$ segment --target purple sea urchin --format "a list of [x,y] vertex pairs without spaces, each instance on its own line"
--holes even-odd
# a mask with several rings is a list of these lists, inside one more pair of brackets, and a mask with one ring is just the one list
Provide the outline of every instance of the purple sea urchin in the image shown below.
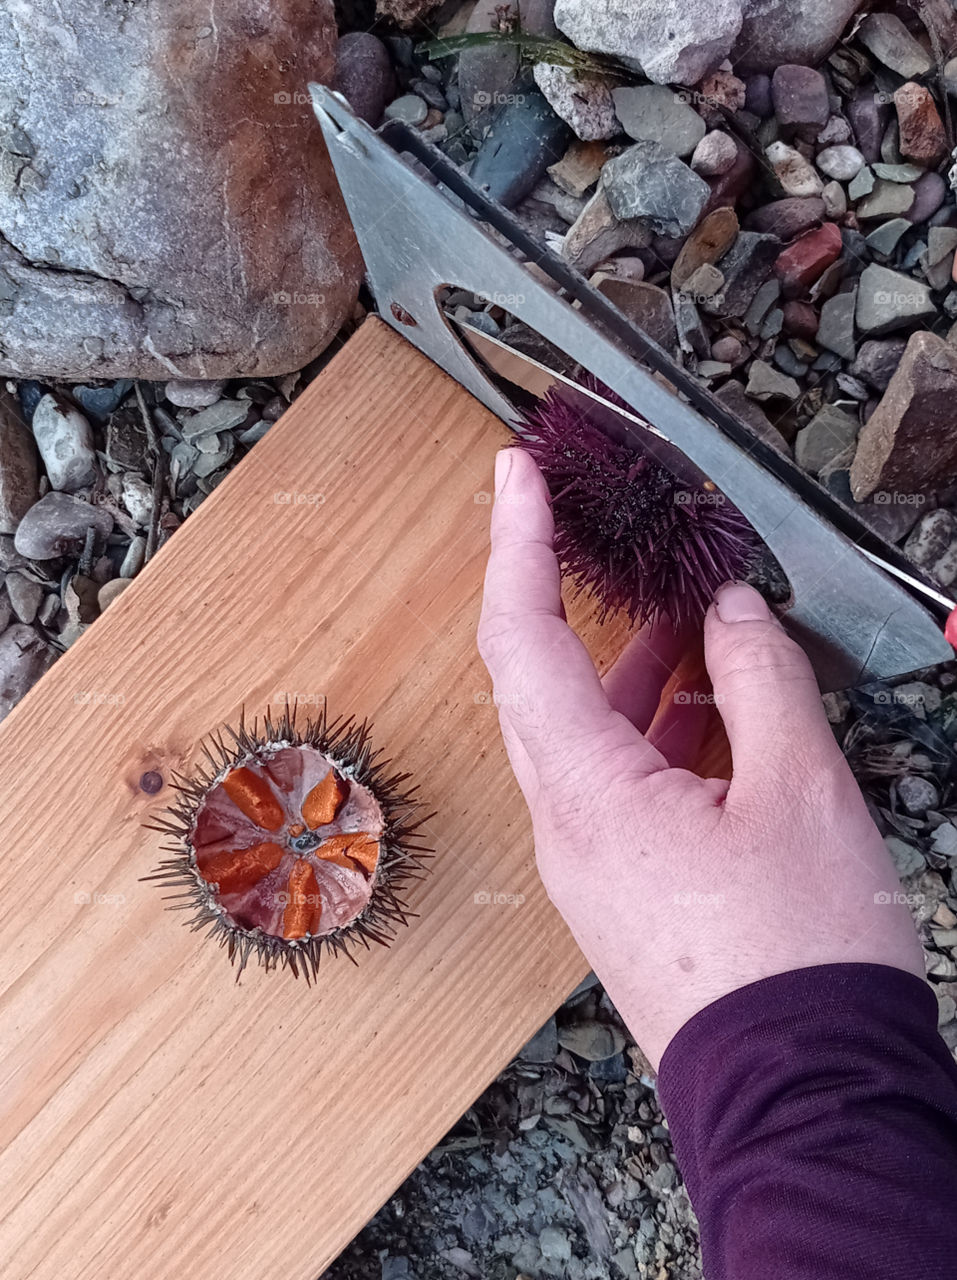
[[[653,622],[665,614],[675,626],[700,622],[716,588],[725,581],[745,575],[761,544],[748,522],[714,486],[688,487],[652,458],[609,439],[602,429],[552,387],[524,421],[524,434],[516,442],[534,458],[549,485],[555,522],[555,547],[559,560],[580,591],[591,588],[600,603],[602,617],[621,611],[635,624]],[[589,378],[583,384],[624,408],[624,401]]]
[[145,878],[183,887],[174,908],[194,911],[191,926],[217,937],[241,972],[253,954],[268,968],[286,965],[296,976],[315,977],[323,949],[353,957],[350,944],[391,943],[398,925],[412,917],[400,894],[406,882],[421,878],[429,849],[418,842],[417,831],[427,819],[406,774],[388,772],[388,763],[370,746],[370,725],[350,718],[329,722],[324,711],[297,728],[295,708],[274,721],[267,710],[261,733],[258,722],[213,734],[202,747],[208,765],[189,778],[174,776],[179,799],[150,827],[177,838],[156,873]]

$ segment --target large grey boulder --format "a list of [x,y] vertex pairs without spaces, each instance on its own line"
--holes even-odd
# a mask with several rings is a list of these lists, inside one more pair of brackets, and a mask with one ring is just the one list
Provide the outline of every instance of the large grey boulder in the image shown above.
[[308,80],[332,81],[336,38],[332,0],[238,0],[214,10],[182,0],[119,6],[103,0],[11,0],[0,9],[0,374],[82,380],[96,377],[201,378],[280,373],[301,367],[322,350],[353,306],[361,271],[357,250],[308,99]]

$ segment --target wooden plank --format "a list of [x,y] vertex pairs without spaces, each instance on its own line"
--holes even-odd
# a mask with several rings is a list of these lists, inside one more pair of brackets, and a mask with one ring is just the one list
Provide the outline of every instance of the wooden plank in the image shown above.
[[[5,1217],[0,1230],[4,1277],[55,1280],[311,1278],[339,1251],[584,974],[586,964],[537,883],[527,816],[506,762],[474,638],[486,553],[492,457],[507,429],[379,321],[368,321],[313,385],[121,597],[0,726],[0,817],[4,832],[0,958],[0,1183]],[[160,889],[139,879],[153,868],[161,838],[141,826],[158,805],[137,786],[143,772],[187,769],[205,732],[288,694],[375,719],[377,740],[416,778],[435,817],[427,831],[437,851],[432,876],[412,893],[419,917],[390,950],[325,965],[317,988],[252,967],[237,985],[224,953],[163,910]],[[570,607],[604,666],[622,635]],[[520,906],[480,905],[482,892],[518,895]]]

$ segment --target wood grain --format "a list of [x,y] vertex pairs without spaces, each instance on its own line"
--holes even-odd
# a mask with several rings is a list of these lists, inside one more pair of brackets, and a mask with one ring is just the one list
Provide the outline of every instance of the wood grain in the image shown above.
[[[6,1280],[315,1278],[586,972],[587,966],[536,880],[528,820],[501,746],[490,686],[474,640],[486,554],[492,458],[507,429],[379,321],[368,321],[321,376],[124,593],[0,726],[1,901],[0,1256]],[[161,838],[141,825],[166,797],[147,797],[138,786],[144,771],[188,770],[202,736],[246,707],[248,715],[288,696],[375,719],[376,738],[416,778],[435,817],[427,830],[436,851],[433,874],[412,893],[419,917],[390,950],[324,964],[318,988],[252,967],[237,985],[224,953],[165,911],[160,889],[139,879],[153,868]],[[620,648],[623,633],[570,608],[602,666]],[[476,894],[519,896],[520,905],[482,905]]]

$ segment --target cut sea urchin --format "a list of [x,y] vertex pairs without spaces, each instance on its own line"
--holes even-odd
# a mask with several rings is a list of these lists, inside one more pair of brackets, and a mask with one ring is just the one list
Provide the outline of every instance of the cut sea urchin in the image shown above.
[[269,969],[281,965],[309,979],[315,976],[323,949],[353,958],[351,945],[389,944],[412,915],[401,896],[405,884],[421,877],[429,850],[415,834],[430,815],[422,815],[415,788],[407,788],[408,774],[388,772],[388,764],[370,744],[370,725],[351,718],[329,722],[324,711],[297,728],[295,709],[288,708],[275,722],[267,711],[261,733],[258,721],[214,733],[201,747],[208,763],[192,777],[175,777],[179,799],[151,827],[177,838],[156,873],[146,878],[182,888],[176,908],[194,911],[191,926],[219,938],[240,973],[253,955]]
[[[689,487],[650,456],[612,441],[596,423],[552,387],[526,418],[516,443],[534,458],[548,484],[555,523],[555,552],[579,591],[591,589],[599,601],[601,619],[622,611],[633,624],[651,623],[666,615],[675,626],[701,621],[717,587],[727,580],[745,576],[762,544],[744,516],[713,486]],[[586,374],[581,384],[622,408],[629,408],[621,398]]]

